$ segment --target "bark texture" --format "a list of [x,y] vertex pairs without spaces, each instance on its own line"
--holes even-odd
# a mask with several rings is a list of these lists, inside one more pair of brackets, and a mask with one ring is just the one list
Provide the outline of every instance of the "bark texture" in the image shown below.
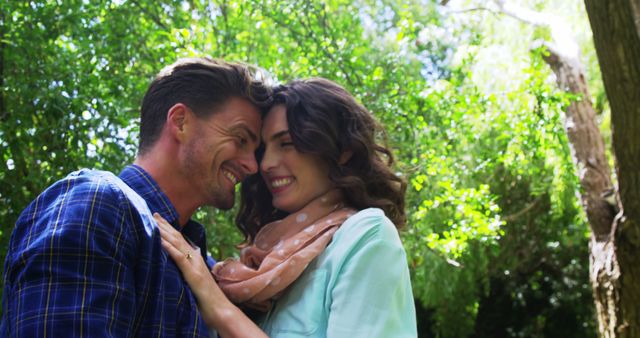
[[536,47],[544,47],[548,53],[544,58],[556,76],[558,87],[562,90],[576,95],[580,99],[572,103],[565,111],[564,125],[572,151],[572,155],[583,190],[581,200],[595,239],[599,241],[606,241],[610,234],[613,220],[616,213],[615,207],[605,200],[602,195],[609,191],[614,191],[611,180],[611,172],[605,153],[604,141],[597,122],[595,110],[592,104],[586,82],[583,68],[579,61],[579,47],[571,35],[570,29],[561,19],[551,15],[534,11],[503,0],[494,0],[500,11],[509,16],[536,26],[543,26],[550,29],[553,42],[536,43]]
[[606,92],[611,108],[613,148],[616,159],[616,171],[618,180],[620,212],[615,218],[610,236],[604,241],[594,237],[591,247],[591,273],[598,319],[600,337],[640,337],[640,27],[640,0],[585,0]]
[[604,141],[597,123],[595,110],[592,104],[587,86],[583,69],[577,60],[562,54],[552,44],[546,43],[545,46],[549,54],[544,58],[555,74],[558,87],[581,98],[573,103],[565,110],[564,125],[572,151],[574,161],[583,190],[581,200],[594,236],[598,240],[607,240],[611,230],[612,222],[616,213],[615,208],[601,196],[612,188],[610,170],[605,153]]
[[[543,43],[550,53],[545,59],[556,75],[559,87],[563,90],[580,95],[583,99],[572,104],[566,111],[565,127],[582,187],[582,201],[592,232],[590,251],[590,275],[596,308],[600,337],[640,337],[640,0],[585,0],[607,95],[611,106],[613,144],[619,189],[613,189],[604,150],[604,145],[595,117],[595,112],[590,101],[583,70],[579,63],[576,48],[563,48],[573,43],[562,20],[540,13],[521,8],[503,0],[493,0],[503,13],[534,25],[550,27],[554,43]],[[608,192],[612,192],[610,201],[606,201],[602,196]]]
[[[533,11],[504,0],[493,0],[500,12],[532,25],[549,27],[553,41],[542,43],[549,53],[544,59],[555,73],[559,88],[568,92],[579,95],[582,99],[570,105],[565,112],[565,127],[583,191],[581,198],[592,232],[590,247],[590,276],[594,297],[600,337],[640,338],[640,0],[585,0],[606,92],[611,108],[613,147],[619,188],[613,187],[603,141],[595,116],[595,111],[591,103],[583,70],[579,62],[577,45],[569,33],[568,27],[561,18]],[[611,199],[604,199],[608,193]]]

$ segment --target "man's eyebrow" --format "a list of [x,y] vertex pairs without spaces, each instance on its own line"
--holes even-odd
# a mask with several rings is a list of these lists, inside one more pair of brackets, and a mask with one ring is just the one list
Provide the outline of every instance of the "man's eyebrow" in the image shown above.
[[258,138],[257,135],[252,132],[249,128],[245,126],[241,126],[240,129],[247,133],[250,139],[254,142],[258,142]]

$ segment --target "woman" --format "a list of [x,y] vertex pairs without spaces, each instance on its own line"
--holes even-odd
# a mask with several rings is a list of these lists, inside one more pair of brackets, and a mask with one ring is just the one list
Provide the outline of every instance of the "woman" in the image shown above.
[[[185,259],[187,244],[172,227],[159,219],[163,243],[184,274],[199,302],[206,323],[215,328],[223,321],[237,321],[249,337],[261,334],[255,326],[247,324],[247,318],[221,295],[220,288],[233,303],[266,311],[259,323],[266,334],[272,337],[416,337],[415,313],[406,259],[396,228],[405,224],[404,203],[405,183],[391,172],[392,153],[374,140],[383,131],[370,113],[339,85],[324,79],[309,79],[291,83],[274,89],[274,105],[264,118],[262,133],[263,145],[259,151],[260,173],[243,182],[240,211],[236,221],[247,242],[239,261],[229,259],[216,265],[211,272],[219,284],[220,290],[199,260]],[[232,336],[239,332],[220,332],[221,336]]]

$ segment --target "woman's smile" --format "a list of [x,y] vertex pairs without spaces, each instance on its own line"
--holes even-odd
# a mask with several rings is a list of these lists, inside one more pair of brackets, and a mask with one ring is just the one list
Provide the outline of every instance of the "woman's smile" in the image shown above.
[[281,192],[285,190],[294,182],[294,178],[291,176],[284,176],[286,177],[279,176],[281,177],[277,177],[271,178],[269,179],[269,183],[271,192],[274,194]]

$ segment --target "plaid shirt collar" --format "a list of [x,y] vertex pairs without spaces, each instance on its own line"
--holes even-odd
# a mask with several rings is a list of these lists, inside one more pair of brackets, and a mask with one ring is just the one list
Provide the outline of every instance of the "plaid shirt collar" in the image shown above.
[[179,216],[173,205],[154,179],[141,167],[136,165],[127,165],[118,176],[146,201],[149,208],[152,212],[156,212],[170,223],[174,225],[174,227],[178,224]]
[[190,241],[201,249],[202,256],[207,262],[207,251],[206,236],[204,228],[201,224],[190,219],[182,228],[179,223],[179,216],[173,205],[167,196],[166,196],[157,183],[142,167],[134,164],[126,166],[119,175],[120,178],[146,201],[150,211],[158,213],[186,237]]

